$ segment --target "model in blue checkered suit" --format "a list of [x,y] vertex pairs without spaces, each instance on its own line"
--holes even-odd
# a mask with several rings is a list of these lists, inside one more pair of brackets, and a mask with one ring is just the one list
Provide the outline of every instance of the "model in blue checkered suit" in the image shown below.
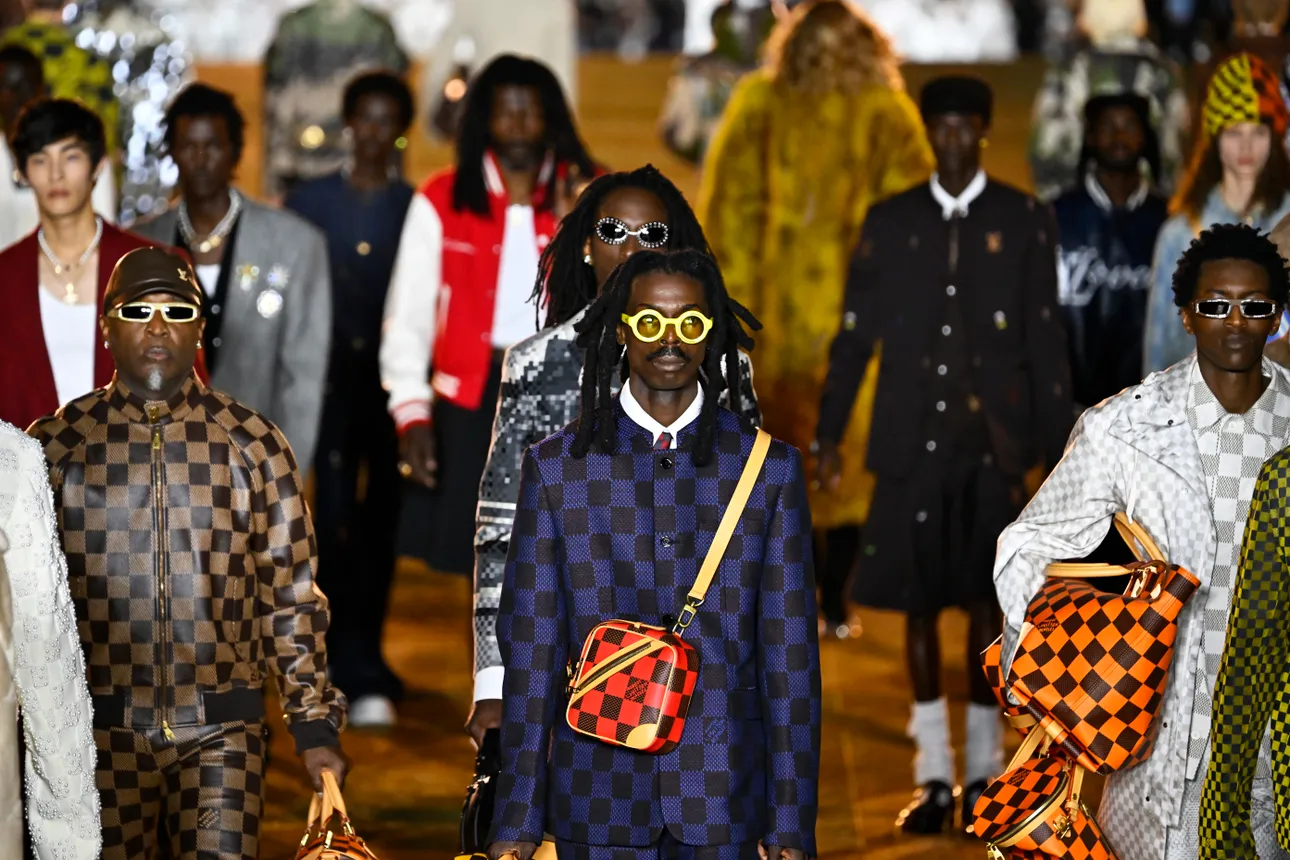
[[693,857],[736,860],[756,858],[758,841],[808,858],[816,854],[815,830],[820,739],[820,682],[810,520],[799,451],[775,440],[710,588],[685,636],[700,654],[701,672],[678,748],[659,756],[618,747],[575,733],[565,721],[567,667],[595,625],[613,618],[670,626],[681,609],[750,453],[756,430],[726,409],[711,409],[711,456],[696,456],[705,417],[696,418],[704,402],[701,390],[695,403],[680,417],[670,450],[656,449],[656,434],[626,414],[623,400],[640,411],[630,394],[615,398],[597,419],[612,428],[604,443],[578,455],[578,422],[532,447],[524,454],[518,503],[498,618],[498,640],[505,670],[501,763],[492,843],[534,843],[550,832],[562,857]]

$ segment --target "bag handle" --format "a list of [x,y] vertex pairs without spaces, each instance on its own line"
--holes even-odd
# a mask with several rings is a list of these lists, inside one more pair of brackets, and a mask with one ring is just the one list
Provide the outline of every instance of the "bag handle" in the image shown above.
[[320,828],[326,826],[334,814],[338,812],[344,822],[348,822],[347,811],[335,775],[329,770],[323,770],[321,774],[323,789],[322,793],[315,793],[311,799],[307,827],[307,832],[312,832],[316,827]]
[[[1143,562],[1166,562],[1165,558],[1158,546],[1142,526],[1128,517],[1125,512],[1116,512],[1114,519],[1114,525],[1126,544],[1138,559]],[[1112,564],[1072,562],[1056,562],[1048,566],[1047,571],[1048,576],[1067,578],[1090,578],[1123,576],[1126,572],[1124,566]]]
[[672,630],[674,634],[680,635],[690,625],[703,602],[746,504],[764,462],[771,440],[770,434],[759,428],[754,443],[730,502],[723,515],[699,573],[687,596],[685,604]]

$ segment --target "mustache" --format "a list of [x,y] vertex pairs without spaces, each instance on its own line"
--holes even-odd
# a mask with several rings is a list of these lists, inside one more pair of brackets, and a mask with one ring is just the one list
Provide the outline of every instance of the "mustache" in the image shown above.
[[646,360],[651,362],[661,358],[677,358],[682,360],[687,363],[692,359],[676,346],[665,346],[647,355]]

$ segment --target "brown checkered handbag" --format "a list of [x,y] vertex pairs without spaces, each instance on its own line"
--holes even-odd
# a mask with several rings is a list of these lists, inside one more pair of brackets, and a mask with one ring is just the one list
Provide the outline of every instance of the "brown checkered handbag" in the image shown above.
[[377,860],[376,856],[356,833],[350,822],[335,775],[325,769],[322,773],[323,793],[312,798],[306,832],[301,841],[296,860]]
[[577,662],[570,671],[566,719],[573,730],[616,746],[657,754],[669,752],[679,744],[692,695],[697,682],[700,662],[697,648],[681,637],[701,606],[762,467],[772,437],[759,429],[751,453],[678,619],[671,629],[621,620],[604,621],[591,630]]
[[[1171,663],[1179,613],[1200,584],[1197,578],[1185,569],[1169,564],[1144,530],[1121,513],[1116,515],[1115,526],[1142,560],[1128,565],[1058,563],[1048,566],[1048,580],[1029,603],[1007,683],[1018,702],[1064,755],[1090,771],[1105,774],[1142,762],[1150,754],[1156,734],[1158,715]],[[1120,576],[1131,575],[1125,594],[1107,593],[1082,580],[1099,577]]]
[[1050,741],[1042,732],[1031,732],[1025,739],[1007,770],[987,787],[974,808],[973,832],[987,842],[989,860],[1046,860],[1051,857],[1066,860],[1116,860],[1115,854],[1080,796],[1085,770],[1078,764],[1047,754]]

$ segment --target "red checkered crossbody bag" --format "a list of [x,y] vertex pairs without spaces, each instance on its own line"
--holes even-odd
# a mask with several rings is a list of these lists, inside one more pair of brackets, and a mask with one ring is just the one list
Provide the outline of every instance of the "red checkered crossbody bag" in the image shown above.
[[571,729],[604,742],[644,752],[662,754],[676,748],[681,738],[690,701],[698,679],[699,655],[696,646],[681,637],[701,606],[762,467],[772,437],[758,429],[752,451],[678,619],[671,629],[623,620],[605,621],[592,629],[571,672],[566,717]]

